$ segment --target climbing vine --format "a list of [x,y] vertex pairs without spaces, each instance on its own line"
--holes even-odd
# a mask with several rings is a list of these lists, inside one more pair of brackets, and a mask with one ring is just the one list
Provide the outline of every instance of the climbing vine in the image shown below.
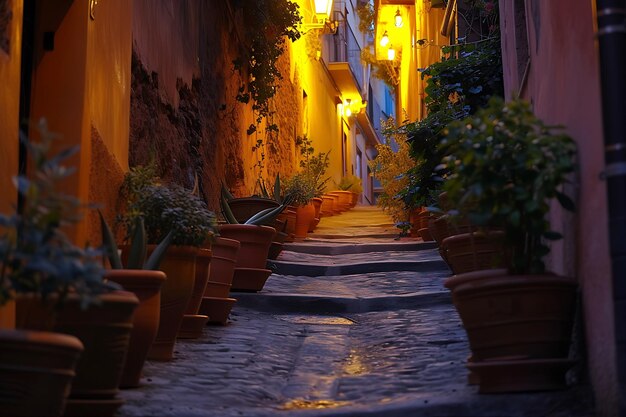
[[[294,41],[300,38],[301,34],[298,27],[302,19],[299,10],[298,4],[290,0],[231,0],[234,7],[241,10],[243,14],[243,35],[238,58],[233,61],[234,68],[242,73],[247,81],[240,86],[236,98],[239,102],[248,103],[252,100],[256,123],[249,126],[246,134],[250,135],[256,132],[263,119],[267,119],[271,114],[269,103],[276,93],[282,76],[277,67],[277,61],[284,51],[286,39]],[[267,129],[274,131],[278,131],[278,126],[274,124],[268,124]]]

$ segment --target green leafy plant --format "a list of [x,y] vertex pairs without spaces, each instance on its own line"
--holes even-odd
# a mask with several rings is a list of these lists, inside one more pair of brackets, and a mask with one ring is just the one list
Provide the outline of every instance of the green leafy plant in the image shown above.
[[501,99],[493,98],[487,108],[478,111],[475,115],[458,122],[451,123],[447,129],[445,142],[450,154],[443,159],[449,173],[444,188],[451,203],[476,224],[502,229],[505,233],[505,244],[510,260],[509,271],[515,274],[544,272],[543,257],[550,252],[545,240],[555,240],[561,238],[560,234],[551,230],[546,216],[550,208],[550,201],[556,198],[565,209],[574,210],[573,201],[560,190],[575,168],[576,145],[574,141],[564,134],[556,133],[556,128],[548,126],[535,117],[527,103],[517,100],[504,104]]
[[339,190],[350,191],[359,194],[363,192],[361,178],[353,175],[347,175],[342,177],[338,186]]
[[49,156],[55,136],[47,130],[44,120],[37,125],[41,140],[33,141],[21,136],[21,141],[27,150],[30,161],[31,175],[19,175],[13,179],[22,200],[21,210],[11,215],[0,214],[0,302],[0,306],[17,294],[38,294],[44,299],[54,294],[61,304],[70,292],[78,295],[84,308],[97,300],[97,295],[119,287],[103,281],[103,270],[100,264],[101,251],[93,248],[82,249],[74,245],[63,232],[62,228],[80,222],[85,206],[76,197],[62,193],[58,189],[60,183],[75,172],[74,168],[62,164],[78,151],[78,146],[66,149],[53,156]]
[[296,144],[300,149],[300,153],[303,158],[299,163],[302,175],[309,181],[310,181],[314,190],[314,197],[318,197],[323,194],[327,183],[330,179],[330,177],[324,178],[326,171],[329,166],[329,152],[320,152],[316,155],[310,139],[305,135],[302,137],[298,136],[296,139]]
[[[279,206],[265,209],[258,212],[245,221],[244,224],[253,225],[271,225],[275,220],[293,200],[292,196],[289,195],[284,198]],[[229,201],[233,199],[228,197],[233,195],[231,195],[225,186],[222,186],[220,201],[221,210],[224,217],[229,224],[240,224],[235,217],[229,204]],[[277,175],[277,184],[280,185],[279,178]]]
[[[132,230],[128,233],[131,237],[129,254],[126,269],[158,270],[161,261],[172,241],[173,233],[171,230],[154,250],[146,261],[147,245],[147,241],[143,217],[137,216]],[[100,211],[99,213],[102,233],[102,239],[106,254],[113,269],[124,269],[117,244],[113,233]]]
[[307,175],[302,172],[298,172],[284,181],[283,188],[283,194],[286,196],[290,196],[291,204],[296,205],[305,205],[309,203],[311,199],[315,197],[316,190],[315,185]]
[[[278,59],[284,52],[286,39],[294,41],[300,38],[301,34],[298,28],[301,21],[298,4],[290,0],[231,0],[234,8],[242,10],[244,25],[243,38],[240,44],[239,57],[233,62],[235,69],[245,73],[248,82],[241,86],[236,97],[238,101],[245,103],[253,100],[253,110],[257,113],[256,124],[252,124],[248,129],[248,134],[254,133],[262,120],[270,115],[269,103],[276,93],[282,76],[277,66]],[[273,130],[278,128],[275,124],[269,124],[268,129]]]
[[[121,190],[122,196],[126,197],[127,207],[126,213],[122,216],[121,221],[129,232],[134,229],[136,218],[140,216],[144,219],[145,229],[148,243],[158,244],[172,231],[172,244],[179,245],[199,246],[211,238],[216,232],[216,223],[215,214],[208,210],[203,200],[186,189],[176,184],[165,185],[160,183],[157,178],[149,179],[143,169],[133,169],[126,176]],[[127,184],[141,184],[136,187],[127,186]]]

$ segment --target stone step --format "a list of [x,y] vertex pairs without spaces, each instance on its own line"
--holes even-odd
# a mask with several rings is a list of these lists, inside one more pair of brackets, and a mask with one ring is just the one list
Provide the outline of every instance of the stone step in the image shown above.
[[437,248],[436,242],[414,242],[382,243],[335,243],[329,244],[330,242],[323,240],[308,240],[304,242],[290,243],[284,244],[283,250],[301,253],[328,255],[342,255],[374,252],[395,251],[418,251]]
[[407,260],[397,261],[392,260],[388,261],[383,261],[361,262],[329,265],[319,264],[304,264],[296,262],[292,262],[276,260],[268,260],[268,269],[270,269],[275,273],[283,275],[293,275],[314,277],[321,276],[335,276],[379,272],[409,271],[422,272],[446,271],[448,268],[446,263],[441,259],[430,259],[411,261]]

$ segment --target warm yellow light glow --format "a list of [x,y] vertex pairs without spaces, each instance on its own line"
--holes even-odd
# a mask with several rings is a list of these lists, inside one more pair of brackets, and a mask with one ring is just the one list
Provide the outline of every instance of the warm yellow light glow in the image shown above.
[[351,99],[347,99],[345,102],[344,107],[344,114],[346,117],[350,117],[352,115],[351,104]]
[[392,61],[395,60],[395,51],[390,45],[390,47],[387,52],[388,60]]
[[388,31],[385,31],[382,36],[380,41],[380,45],[383,47],[387,46],[389,43],[389,38],[387,32]]
[[329,19],[333,5],[333,0],[315,0],[315,12],[319,20],[320,19]]
[[399,28],[403,26],[403,19],[399,9],[399,7],[396,12],[394,20],[395,22],[395,26]]

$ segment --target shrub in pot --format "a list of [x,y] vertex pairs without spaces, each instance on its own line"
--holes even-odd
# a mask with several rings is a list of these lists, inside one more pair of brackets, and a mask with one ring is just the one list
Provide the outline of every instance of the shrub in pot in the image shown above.
[[[84,207],[77,198],[58,191],[59,184],[75,170],[62,164],[79,150],[76,146],[49,157],[54,138],[42,121],[38,126],[41,139],[37,142],[21,137],[30,159],[30,176],[18,175],[14,181],[21,199],[21,209],[12,215],[0,214],[0,306],[13,298],[17,301],[17,325],[20,330],[0,330],[0,386],[9,388],[0,397],[0,409],[4,415],[60,415],[64,410],[71,383],[74,377],[72,395],[85,388],[89,369],[103,370],[93,366],[94,350],[102,353],[101,364],[108,368],[96,387],[109,390],[103,398],[120,405],[114,398],[120,373],[116,373],[123,363],[129,329],[121,329],[117,352],[105,351],[84,338],[85,326],[67,326],[70,320],[87,322],[111,304],[111,298],[123,298],[122,316],[132,315],[136,300],[132,294],[106,294],[118,287],[103,280],[103,270],[100,264],[101,251],[89,248],[82,249],[74,245],[62,231],[62,227],[77,223]],[[99,334],[101,344],[105,349],[110,340]],[[125,325],[123,320],[116,324]]]
[[298,172],[286,180],[284,186],[284,195],[291,195],[291,204],[296,207],[296,220],[294,233],[296,238],[303,239],[307,237],[310,224],[315,218],[315,209],[311,201],[315,196],[315,185],[306,174],[302,172]]
[[493,99],[487,108],[479,111],[475,115],[449,125],[446,138],[449,154],[444,160],[450,173],[444,185],[449,201],[474,224],[501,230],[507,268],[461,274],[449,278],[445,284],[452,292],[453,300],[466,329],[475,362],[467,366],[481,375],[481,392],[534,390],[563,388],[564,373],[571,363],[567,359],[574,313],[577,283],[574,279],[560,276],[546,271],[543,259],[549,252],[548,241],[561,238],[561,234],[552,230],[546,217],[552,200],[556,199],[565,209],[573,210],[574,204],[560,189],[575,168],[575,143],[567,136],[544,124],[534,116],[527,103],[517,100],[504,104],[500,99]]
[[168,360],[172,359],[175,340],[183,319],[184,312],[191,298],[194,287],[196,270],[196,259],[199,248],[216,232],[216,221],[214,213],[208,210],[204,201],[189,190],[175,184],[164,184],[157,179],[151,167],[134,167],[127,175],[122,186],[121,194],[126,198],[127,211],[121,223],[132,223],[137,216],[142,216],[144,220],[149,253],[171,231],[173,240],[164,255],[159,268],[168,276],[161,290],[161,311],[159,328],[155,341],[147,357],[156,360]]

